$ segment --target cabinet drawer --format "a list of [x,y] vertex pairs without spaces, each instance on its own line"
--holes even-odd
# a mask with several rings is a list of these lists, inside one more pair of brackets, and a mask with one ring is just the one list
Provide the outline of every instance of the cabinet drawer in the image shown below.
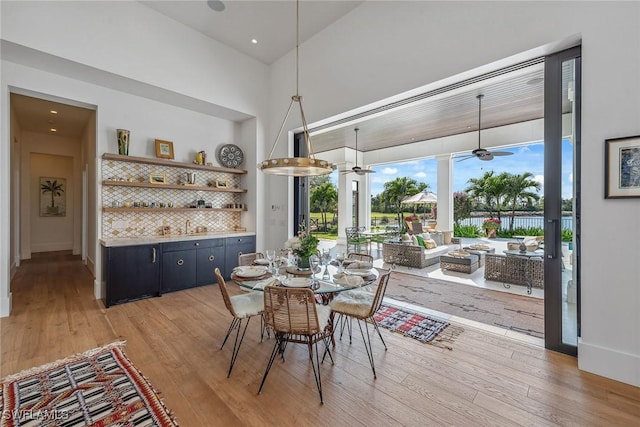
[[212,239],[210,240],[198,240],[184,241],[163,243],[163,252],[168,252],[179,251],[183,250],[196,249],[202,247],[210,247],[211,241],[220,239]]
[[226,242],[225,242],[227,246],[232,245],[248,245],[255,244],[255,236],[244,236],[240,237],[232,237],[226,238]]

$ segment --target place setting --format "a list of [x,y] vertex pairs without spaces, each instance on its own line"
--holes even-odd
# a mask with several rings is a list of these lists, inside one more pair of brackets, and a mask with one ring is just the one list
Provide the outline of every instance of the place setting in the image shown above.
[[236,281],[253,281],[262,280],[271,277],[271,273],[268,271],[268,267],[264,266],[241,266],[234,268],[231,274],[231,278]]

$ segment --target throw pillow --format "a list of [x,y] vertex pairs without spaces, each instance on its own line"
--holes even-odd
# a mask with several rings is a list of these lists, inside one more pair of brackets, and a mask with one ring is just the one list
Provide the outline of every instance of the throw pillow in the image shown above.
[[418,246],[424,247],[424,240],[421,235],[416,235],[417,242]]
[[422,233],[421,236],[422,236],[424,240],[431,239],[430,233],[426,232]]
[[411,238],[409,234],[407,233],[405,233],[401,235],[401,240],[406,242],[411,241]]
[[437,246],[436,242],[432,239],[424,239],[424,247],[427,249],[433,249],[437,247]]
[[411,244],[415,246],[419,245],[418,244],[418,243],[417,239],[415,235],[411,235],[410,238],[411,236]]

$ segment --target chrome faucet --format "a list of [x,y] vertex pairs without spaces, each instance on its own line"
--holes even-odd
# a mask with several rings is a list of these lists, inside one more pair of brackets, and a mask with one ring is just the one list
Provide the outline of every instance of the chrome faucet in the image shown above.
[[185,234],[189,234],[189,228],[191,224],[189,219],[188,218],[185,222]]

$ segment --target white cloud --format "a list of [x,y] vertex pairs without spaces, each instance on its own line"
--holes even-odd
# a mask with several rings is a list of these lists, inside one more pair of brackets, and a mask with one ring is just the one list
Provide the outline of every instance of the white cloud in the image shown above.
[[568,177],[569,182],[573,182],[573,173],[570,173]]
[[544,184],[544,176],[542,175],[535,175],[534,177],[534,181],[540,183],[540,184],[543,188]]
[[395,175],[398,173],[398,169],[396,168],[384,167],[381,171],[382,174],[387,175]]
[[427,176],[428,175],[424,172],[419,172],[414,175],[417,178],[426,178]]

